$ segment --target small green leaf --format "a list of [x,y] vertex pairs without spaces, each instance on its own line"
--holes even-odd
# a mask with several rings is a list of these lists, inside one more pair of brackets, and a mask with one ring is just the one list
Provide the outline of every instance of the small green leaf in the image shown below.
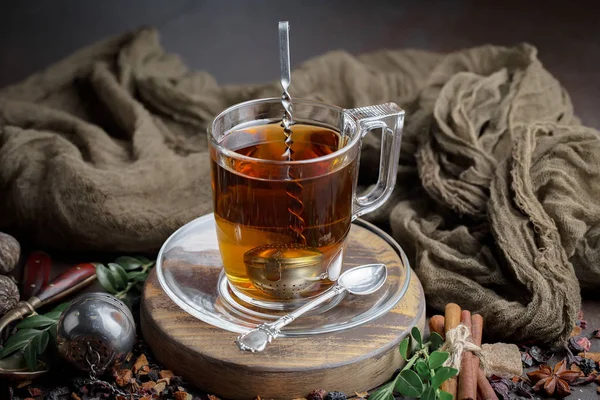
[[436,400],[436,389],[435,389],[432,387],[427,387],[423,392],[420,398],[422,400]]
[[48,329],[49,334],[53,341],[54,342],[56,341],[57,331],[57,325],[54,325]]
[[419,348],[423,346],[421,334],[418,328],[417,327],[413,327],[411,330],[411,335],[416,342],[417,343],[418,343]]
[[444,340],[438,333],[434,332],[433,331],[430,335],[429,339],[430,345],[430,351],[432,352],[437,350],[444,344]]
[[112,276],[109,269],[99,263],[96,267],[96,273],[98,281],[104,289],[108,292],[112,294],[116,294],[118,292],[115,288],[114,278]]
[[145,265],[150,265],[154,264],[155,261],[153,261],[143,256],[135,256],[134,258],[141,262]]
[[45,328],[57,322],[55,320],[44,315],[34,315],[25,319],[17,324],[16,327],[17,329],[36,328]]
[[128,272],[126,273],[127,277],[128,280],[132,280],[136,278],[141,276],[145,277],[147,274],[141,271],[131,271],[133,272]]
[[22,349],[31,342],[32,338],[39,334],[40,330],[30,329],[23,329],[18,331],[14,334],[8,338],[4,345],[4,348],[0,352],[0,359],[5,357],[13,353],[18,350]]
[[410,370],[404,370],[397,376],[395,386],[395,390],[401,394],[407,397],[418,397],[422,394],[423,390],[423,384],[421,379],[414,371]]
[[440,390],[438,395],[439,395],[440,400],[452,400],[453,398],[453,397],[450,393]]
[[418,360],[415,364],[414,368],[418,375],[424,380],[429,380],[431,376],[431,372],[427,364],[424,360]]
[[43,315],[53,320],[55,324],[58,320],[62,314],[62,312],[60,311],[52,311],[45,314]]
[[55,307],[52,311],[53,312],[63,312],[69,307],[71,303],[69,302],[65,302]]
[[126,287],[128,279],[127,278],[127,274],[123,268],[119,264],[113,263],[108,263],[108,267],[112,273],[115,283],[115,288],[118,290],[122,290]]
[[49,335],[48,331],[43,331],[40,335],[33,339],[35,342],[37,346],[36,350],[37,354],[41,354],[44,353],[49,341]]
[[409,357],[408,352],[409,343],[410,339],[407,335],[400,343],[399,348],[400,354],[405,361],[407,361]]
[[435,370],[442,366],[444,362],[448,359],[450,353],[438,351],[435,351],[430,354],[428,362],[429,366],[429,368]]
[[120,265],[123,269],[127,271],[131,271],[137,269],[138,269],[144,265],[146,263],[143,261],[150,261],[146,259],[142,260],[140,260],[137,258],[132,257],[128,256],[121,256],[116,259],[115,262]]
[[36,346],[33,340],[23,349],[23,353],[25,361],[27,366],[30,371],[34,371],[36,369],[37,365],[37,359]]
[[438,389],[444,381],[456,375],[458,372],[456,369],[448,367],[441,367],[436,371],[435,375],[432,380],[431,384],[434,389]]
[[393,383],[394,382],[391,382],[383,386],[376,391],[369,395],[369,400],[394,400],[394,397],[392,393]]

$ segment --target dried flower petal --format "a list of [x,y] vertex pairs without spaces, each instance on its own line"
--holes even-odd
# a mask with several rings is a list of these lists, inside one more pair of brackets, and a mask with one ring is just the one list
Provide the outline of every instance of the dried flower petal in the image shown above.
[[515,384],[515,390],[516,394],[524,398],[529,399],[533,399],[534,397],[532,392],[532,388],[529,385],[522,381],[519,381],[519,382]]
[[532,356],[527,352],[521,352],[521,360],[523,364],[523,366],[527,368],[532,367],[535,363],[535,362]]
[[537,346],[532,346],[529,352],[533,359],[538,363],[544,363],[548,362],[551,358],[553,354],[552,352],[548,351],[544,351],[540,348]]
[[218,397],[211,394],[208,394],[207,396],[209,400],[221,400]]
[[571,349],[576,352],[589,351],[589,350],[591,346],[590,340],[585,337],[580,337],[571,337],[568,342]]
[[500,377],[493,375],[490,379],[490,384],[494,390],[497,395],[504,400],[508,400],[510,397],[510,393],[514,384],[510,380]]
[[591,347],[591,343],[587,337],[581,337],[575,341],[582,347],[585,352],[589,351]]
[[581,334],[582,330],[583,329],[579,326],[575,326],[572,331],[571,330],[570,337],[572,337],[579,336]]

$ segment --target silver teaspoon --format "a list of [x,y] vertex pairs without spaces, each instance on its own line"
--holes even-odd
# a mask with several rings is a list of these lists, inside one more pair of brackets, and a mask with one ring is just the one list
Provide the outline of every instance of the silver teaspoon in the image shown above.
[[290,313],[280,318],[273,322],[260,324],[255,328],[241,335],[236,339],[236,343],[241,351],[259,352],[263,351],[269,343],[280,335],[281,329],[295,320],[299,317],[312,310],[317,306],[345,292],[355,295],[368,295],[373,293],[382,287],[387,278],[387,268],[385,264],[369,264],[350,269],[342,274],[339,278],[336,285],[332,289]]

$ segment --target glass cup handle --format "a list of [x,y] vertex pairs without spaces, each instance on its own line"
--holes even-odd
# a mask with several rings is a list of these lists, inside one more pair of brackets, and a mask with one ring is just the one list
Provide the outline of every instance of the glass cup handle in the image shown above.
[[354,195],[353,214],[352,220],[374,210],[383,204],[390,196],[395,186],[400,152],[401,141],[404,119],[404,111],[394,103],[344,110],[345,113],[358,122],[361,130],[361,137],[375,130],[381,130],[382,134],[378,180],[374,187],[366,194],[359,196]]

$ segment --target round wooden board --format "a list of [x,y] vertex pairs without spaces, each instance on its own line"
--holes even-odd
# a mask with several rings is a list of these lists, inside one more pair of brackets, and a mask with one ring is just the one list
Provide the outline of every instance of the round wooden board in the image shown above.
[[[305,397],[311,390],[319,388],[341,391],[349,395],[374,388],[389,380],[402,363],[397,346],[414,325],[423,330],[425,322],[425,301],[421,284],[413,272],[408,289],[399,303],[387,314],[369,323],[346,331],[305,337],[276,339],[263,353],[254,354],[240,352],[234,343],[237,334],[220,329],[192,317],[172,302],[161,288],[154,270],[146,283],[142,301],[142,333],[157,359],[165,366],[207,392],[225,399],[254,399],[257,395],[265,399],[291,399]],[[371,263],[376,261],[401,260],[386,234],[371,225],[360,221],[362,226],[352,225],[346,257],[354,262]]]

